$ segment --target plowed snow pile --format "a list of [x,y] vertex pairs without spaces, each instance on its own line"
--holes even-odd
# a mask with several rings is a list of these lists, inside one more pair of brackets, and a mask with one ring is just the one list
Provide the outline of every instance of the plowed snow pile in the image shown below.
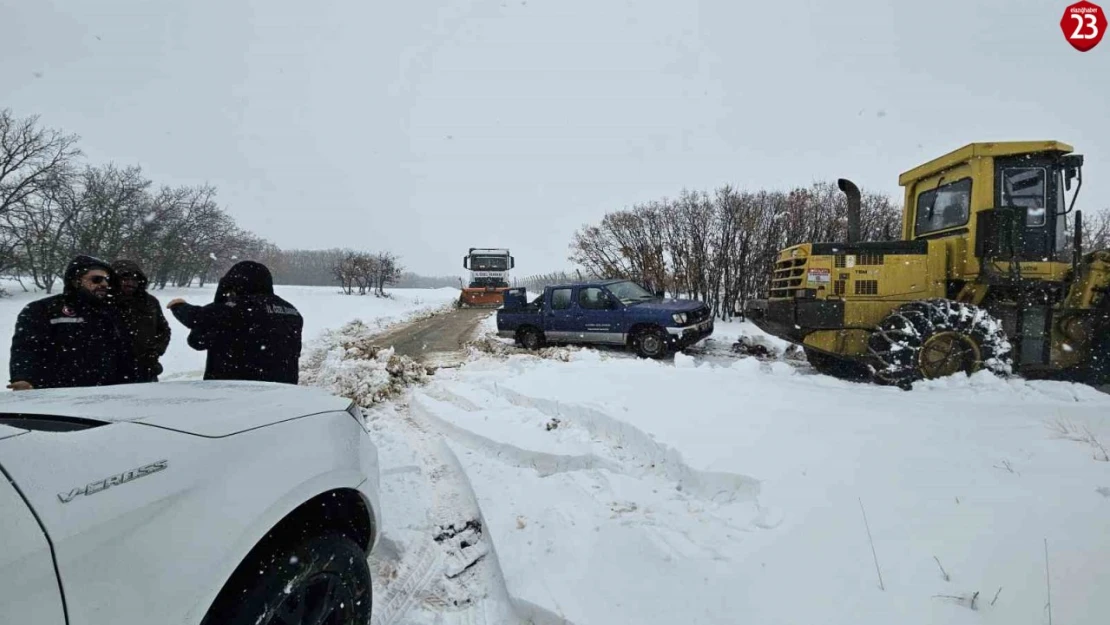
[[393,348],[383,348],[373,343],[378,329],[361,321],[353,321],[336,330],[325,332],[312,348],[302,357],[300,383],[324,388],[330,393],[351,399],[364,407],[396,396],[411,384],[423,382],[427,377],[427,368],[412,359],[395,354]]
[[413,389],[412,419],[445,437],[469,476],[512,597],[521,605],[533,605],[578,625],[621,623],[712,623],[977,624],[1046,623],[1050,581],[1053,623],[1102,624],[1110,613],[1110,422],[1110,397],[1086,386],[1001,379],[988,374],[923,384],[911,391],[842,382],[813,373],[806,365],[749,357],[728,361],[680,355],[672,362],[654,362],[588,349],[567,351],[565,361],[486,348],[459,370],[438,372],[431,384]]

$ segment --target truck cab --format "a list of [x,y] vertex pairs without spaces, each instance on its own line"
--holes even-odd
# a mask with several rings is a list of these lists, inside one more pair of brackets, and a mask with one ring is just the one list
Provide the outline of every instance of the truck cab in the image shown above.
[[509,271],[515,267],[515,260],[508,249],[494,248],[471,248],[463,258],[463,268],[469,270],[470,278],[466,286],[461,290],[458,306],[463,307],[495,308],[502,305],[504,291],[509,288]]
[[546,344],[570,344],[623,346],[634,350],[642,357],[661,358],[672,352],[692,345],[711,335],[715,326],[710,311],[703,302],[689,299],[667,299],[654,294],[631,280],[608,280],[573,284],[546,286],[540,296],[528,303],[525,288],[514,288],[506,291],[503,307],[497,311],[498,336],[514,339],[518,344],[530,349],[536,349]]

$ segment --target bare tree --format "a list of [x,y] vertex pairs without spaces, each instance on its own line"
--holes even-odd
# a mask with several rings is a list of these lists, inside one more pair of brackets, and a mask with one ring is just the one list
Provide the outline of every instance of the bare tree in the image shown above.
[[[0,111],[0,219],[14,209],[25,205],[36,194],[40,194],[49,186],[56,186],[59,179],[65,177],[74,160],[81,156],[81,152],[76,146],[78,138],[53,129],[40,127],[38,115],[19,119],[7,108]],[[15,253],[19,245],[17,233],[7,228],[0,236],[0,271],[6,272],[16,265]]]
[[385,286],[394,284],[399,278],[402,270],[395,255],[388,252],[380,252],[373,257],[371,264],[374,290],[376,296],[385,296]]
[[1083,249],[1084,253],[1096,250],[1110,249],[1110,208],[1105,210],[1089,212],[1084,210],[1083,219]]
[[8,108],[0,111],[0,215],[38,191],[49,182],[51,175],[64,168],[83,153],[75,146],[79,138],[73,135],[66,135],[57,130],[40,127],[38,115],[22,119],[16,119]]
[[[751,297],[765,294],[766,285],[780,249],[805,241],[836,241],[846,237],[847,202],[834,184],[823,182],[786,191],[740,191],[728,186],[716,190],[714,194],[684,190],[676,200],[664,200],[609,213],[596,225],[587,225],[574,234],[569,259],[593,274],[637,280],[651,290],[661,290],[706,301],[715,316],[728,319]],[[862,235],[867,239],[896,236],[901,213],[887,197],[867,192],[861,200]]]

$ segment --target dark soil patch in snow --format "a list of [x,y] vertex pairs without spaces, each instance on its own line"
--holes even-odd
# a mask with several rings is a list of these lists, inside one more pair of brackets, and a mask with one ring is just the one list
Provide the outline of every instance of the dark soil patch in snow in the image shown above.
[[396,354],[416,360],[423,360],[427,355],[463,351],[467,341],[473,334],[478,324],[490,314],[490,310],[472,309],[457,309],[432,315],[389,331],[376,337],[373,342],[379,345],[393,348]]

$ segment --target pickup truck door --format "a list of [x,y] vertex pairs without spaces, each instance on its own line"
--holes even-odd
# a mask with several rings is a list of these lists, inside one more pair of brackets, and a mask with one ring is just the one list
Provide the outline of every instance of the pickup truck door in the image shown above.
[[547,308],[544,332],[547,339],[554,341],[573,341],[581,331],[581,320],[578,316],[578,311],[572,296],[573,287],[560,287],[551,289]]
[[5,623],[30,623],[46,625],[66,625],[59,583],[56,573],[50,544],[31,509],[0,466],[0,554],[0,619]]
[[623,320],[623,312],[619,306],[615,307],[610,303],[615,301],[606,291],[597,287],[581,287],[576,296],[577,311],[576,317],[580,323],[581,340],[594,343],[622,344],[624,337],[622,332]]

